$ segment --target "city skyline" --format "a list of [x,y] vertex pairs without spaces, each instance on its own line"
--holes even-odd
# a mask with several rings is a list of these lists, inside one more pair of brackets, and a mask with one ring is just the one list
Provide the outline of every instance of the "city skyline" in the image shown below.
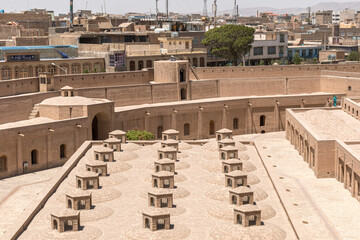
[[[107,12],[111,14],[123,14],[127,12],[134,12],[155,13],[155,1],[143,0],[139,0],[139,4],[131,6],[124,1],[106,0],[107,1],[77,0],[74,3],[74,10],[85,9],[91,10],[94,12]],[[0,8],[5,10],[5,12],[18,12],[35,8],[44,8],[55,11],[56,14],[61,13],[67,13],[69,10],[69,1],[65,0],[57,2],[52,2],[44,0],[15,0],[2,3]],[[270,2],[262,0],[255,0],[242,5],[242,1],[238,1],[239,9],[252,8],[260,7],[261,8],[303,8],[325,2],[324,0],[307,0],[300,2],[281,0],[274,0]],[[169,0],[169,11],[183,13],[201,13],[203,9],[203,0],[192,1],[188,0]],[[218,11],[231,10],[233,7],[233,0],[228,0],[226,1],[218,1]],[[165,0],[159,0],[159,12],[165,12]],[[208,1],[208,11],[210,15],[211,9],[212,1]],[[331,1],[338,3],[350,2],[345,0],[343,1]]]

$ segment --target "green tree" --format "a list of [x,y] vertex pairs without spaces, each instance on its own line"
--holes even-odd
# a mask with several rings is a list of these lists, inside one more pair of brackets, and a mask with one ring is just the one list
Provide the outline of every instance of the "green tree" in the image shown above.
[[264,66],[262,65],[266,65],[265,64],[264,60],[260,60],[259,65]]
[[126,136],[128,140],[154,140],[155,138],[154,134],[153,134],[150,132],[145,131],[131,130],[126,133]]
[[303,60],[298,53],[296,53],[293,58],[293,63],[297,65],[301,64]]
[[360,59],[359,53],[354,51],[352,51],[347,58],[348,61],[359,61]]
[[220,27],[212,29],[205,33],[205,37],[202,42],[205,46],[209,46],[211,53],[217,57],[229,59],[233,63],[234,67],[238,65],[238,59],[242,59],[251,49],[251,45],[254,40],[254,34],[255,30],[254,28],[238,25],[225,25]]

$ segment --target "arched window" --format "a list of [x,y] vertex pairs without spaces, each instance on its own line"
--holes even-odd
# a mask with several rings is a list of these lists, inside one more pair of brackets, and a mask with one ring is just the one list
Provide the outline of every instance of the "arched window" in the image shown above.
[[226,166],[224,166],[224,173],[228,173],[228,167]]
[[229,177],[229,179],[227,179],[227,183],[228,187],[232,187],[232,181]]
[[28,77],[33,77],[33,67],[32,66],[28,66],[27,73],[28,71]]
[[237,197],[233,195],[232,198],[232,203],[233,205],[237,205]]
[[57,220],[54,219],[53,222],[53,229],[58,230],[58,225]]
[[1,79],[3,80],[7,80],[11,79],[11,68],[9,67],[2,67],[1,70]]
[[243,179],[238,179],[237,182],[237,187],[245,185],[244,184],[244,183]]
[[47,72],[53,74],[55,74],[56,70],[56,66],[54,66],[50,64],[50,65],[47,66]]
[[74,74],[80,74],[80,64],[76,63],[75,63],[71,65],[71,73]]
[[212,119],[209,124],[209,135],[214,135],[215,133],[215,123]]
[[146,63],[146,67],[148,68],[152,68],[152,60],[147,60]]
[[263,126],[265,126],[266,122],[266,118],[263,114],[261,117],[260,115],[260,127]]
[[69,65],[67,64],[61,64],[60,67],[60,75],[64,75],[69,73]]
[[96,63],[94,63],[94,71],[95,73],[103,71],[102,70],[102,63],[98,62]]
[[66,146],[67,145],[64,144],[60,145],[60,158],[63,159],[61,158],[66,158]]
[[142,70],[144,67],[144,63],[141,59],[138,63],[138,70]]
[[234,131],[235,129],[239,129],[238,124],[238,118],[234,118],[233,121],[233,127]]
[[250,217],[249,215],[249,226],[256,225],[256,223],[257,217],[255,215],[251,215]]
[[193,58],[193,66],[196,67],[198,66],[198,62],[197,58]]
[[154,179],[154,187],[158,188],[156,187],[158,187],[158,183],[157,179]]
[[78,188],[82,188],[82,185],[81,180],[78,180],[77,185]]
[[68,208],[71,209],[72,209],[72,202],[69,198],[68,203]]
[[84,63],[83,66],[83,73],[88,73],[92,72],[92,67],[91,63]]
[[242,222],[242,218],[240,214],[238,214],[236,220],[237,218],[237,224],[240,224],[241,226]]
[[160,167],[158,166],[156,166],[156,172],[159,172],[160,171]]
[[187,99],[187,95],[186,90],[187,89],[183,88],[181,90],[181,100],[186,100]]
[[170,188],[170,181],[167,179],[166,178],[163,182],[163,187],[166,188]]
[[221,154],[221,159],[224,160],[225,160],[225,153],[223,151]]
[[205,67],[205,61],[204,57],[201,57],[200,60],[200,67]]
[[163,219],[158,219],[157,222],[157,230],[165,229],[165,220]]
[[135,71],[135,61],[130,61],[130,71]]
[[145,220],[145,228],[148,228],[149,230],[150,226],[149,220],[147,217]]
[[41,73],[45,72],[45,66],[43,65],[37,65],[35,68],[35,76],[38,77],[40,73]]
[[166,198],[161,198],[161,207],[163,207],[161,208],[168,207],[168,199]]
[[162,138],[163,126],[158,126],[157,131],[157,138]]
[[186,123],[185,125],[184,123],[184,136],[189,136],[190,134],[190,124]]
[[245,196],[242,198],[243,201],[244,206],[245,204],[249,204],[249,196]]
[[154,199],[152,196],[150,199],[150,206],[155,206]]
[[7,171],[7,157],[5,156],[1,156],[0,159],[0,172]]
[[31,163],[33,164],[37,164],[38,162],[38,151],[36,150],[32,150],[31,153]]
[[179,73],[180,75],[180,82],[185,82],[186,81],[185,76],[185,72],[182,68]]

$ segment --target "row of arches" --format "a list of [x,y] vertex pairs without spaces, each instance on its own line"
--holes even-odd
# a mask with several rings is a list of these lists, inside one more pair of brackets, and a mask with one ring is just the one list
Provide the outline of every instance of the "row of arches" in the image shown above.
[[67,74],[77,74],[95,72],[101,72],[103,69],[103,65],[100,61],[93,64],[88,62],[82,64],[78,63],[69,64],[65,63],[59,64],[60,68],[51,64],[45,65],[36,65],[35,67],[26,65],[16,66],[13,68],[9,66],[3,66],[1,69],[1,80],[6,80],[22,78],[33,77],[38,77],[40,73],[46,72],[54,74],[58,74],[62,75]]
[[[130,71],[141,70],[144,68],[152,68],[153,66],[153,60],[147,60],[146,61],[142,60],[136,61],[133,60],[129,62],[129,69]],[[202,56],[199,60],[199,65],[198,62],[198,58],[192,58],[192,66],[197,67],[205,67],[205,58],[203,57]],[[154,60],[154,61],[158,61],[156,60]],[[190,59],[189,60],[190,62]]]
[[[35,149],[31,151],[31,164],[33,165],[38,164],[39,160],[39,155],[38,150]],[[61,159],[66,158],[66,146],[65,144],[61,144],[59,148],[60,158]],[[6,156],[5,159],[6,161]]]

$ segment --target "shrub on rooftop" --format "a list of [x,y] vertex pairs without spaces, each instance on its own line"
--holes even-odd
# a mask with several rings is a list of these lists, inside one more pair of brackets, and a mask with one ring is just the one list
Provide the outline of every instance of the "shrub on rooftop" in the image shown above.
[[143,140],[153,140],[155,139],[155,135],[150,132],[145,131],[131,130],[126,133],[126,136],[129,141],[130,140],[136,141]]

